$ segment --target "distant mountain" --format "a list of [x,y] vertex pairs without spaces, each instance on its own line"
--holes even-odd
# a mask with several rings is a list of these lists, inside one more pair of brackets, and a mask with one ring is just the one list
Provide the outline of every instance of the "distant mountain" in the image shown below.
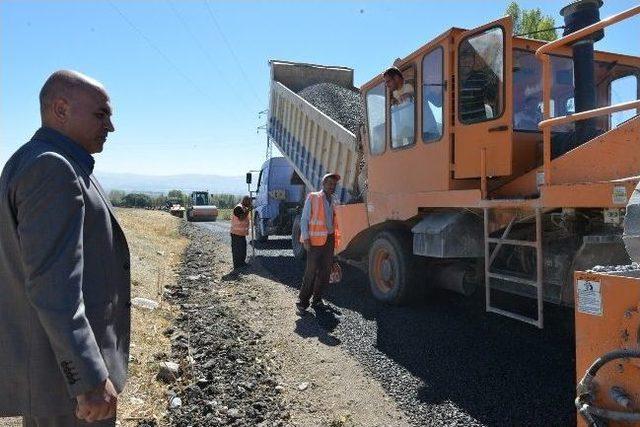
[[226,193],[238,195],[242,195],[247,193],[247,186],[245,182],[245,176],[228,176],[188,174],[165,176],[142,175],[123,173],[115,173],[96,171],[95,174],[103,187],[107,192],[114,189],[130,192],[159,193],[166,193],[172,189],[176,189],[188,192],[199,190],[207,190],[211,193]]

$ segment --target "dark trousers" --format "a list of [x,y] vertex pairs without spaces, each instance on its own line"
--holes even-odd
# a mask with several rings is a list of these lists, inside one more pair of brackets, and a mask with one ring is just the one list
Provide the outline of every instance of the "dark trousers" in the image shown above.
[[328,286],[331,269],[333,263],[334,249],[334,235],[330,234],[327,238],[327,240],[323,246],[311,246],[306,256],[306,267],[302,285],[299,294],[299,304],[307,308],[312,295],[314,302],[320,302],[325,288]]
[[236,268],[244,266],[246,263],[246,250],[247,252],[246,243],[246,237],[233,234],[231,234],[231,247],[232,251],[233,267]]
[[92,423],[88,423],[77,419],[75,415],[68,415],[64,416],[42,417],[35,417],[23,416],[23,427],[102,427],[114,427],[116,419],[114,418],[108,420],[98,421]]

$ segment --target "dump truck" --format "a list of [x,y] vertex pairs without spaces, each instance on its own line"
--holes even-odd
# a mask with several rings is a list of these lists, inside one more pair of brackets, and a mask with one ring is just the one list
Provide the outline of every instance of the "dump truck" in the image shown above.
[[290,162],[282,157],[271,157],[264,162],[259,173],[255,194],[254,209],[255,240],[262,242],[266,241],[270,235],[290,235],[295,218],[301,211],[307,190],[305,185],[293,168]]
[[191,193],[185,213],[186,220],[190,222],[195,221],[216,221],[218,216],[218,208],[214,205],[210,204],[210,196],[208,191],[195,191]]
[[[621,240],[623,211],[640,175],[640,120],[637,115],[640,57],[593,50],[593,43],[604,35],[604,30],[585,35],[582,29],[599,22],[598,0],[583,0],[563,9],[566,25],[565,36],[551,43],[512,35],[513,23],[508,16],[470,30],[451,28],[396,63],[414,96],[402,104],[393,102],[382,75],[377,75],[359,88],[366,117],[354,133],[298,94],[307,86],[324,82],[348,88],[353,86],[353,69],[272,60],[268,135],[310,189],[319,189],[321,176],[329,170],[343,175],[336,193],[342,204],[336,208],[342,236],[337,253],[342,260],[368,272],[371,291],[376,298],[391,303],[402,303],[437,286],[468,295],[484,284],[486,310],[543,328],[544,302],[574,306],[573,273],[597,265],[626,264],[629,260]],[[527,308],[501,305],[503,295],[517,295],[532,303]],[[631,97],[627,102],[610,105],[619,94]],[[293,247],[299,246],[294,225]]]

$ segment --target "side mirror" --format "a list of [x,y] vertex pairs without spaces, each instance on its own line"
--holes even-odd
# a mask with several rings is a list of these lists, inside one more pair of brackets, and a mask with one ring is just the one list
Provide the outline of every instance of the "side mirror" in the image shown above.
[[246,182],[247,184],[251,184],[252,182],[252,173],[248,172],[247,174],[246,172]]

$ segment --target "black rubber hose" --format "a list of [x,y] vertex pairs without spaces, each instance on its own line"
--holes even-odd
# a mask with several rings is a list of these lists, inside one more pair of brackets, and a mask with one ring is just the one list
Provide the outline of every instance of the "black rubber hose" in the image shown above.
[[590,403],[593,396],[593,382],[598,371],[606,364],[614,360],[628,358],[640,358],[640,350],[617,350],[609,352],[598,358],[588,369],[578,385],[578,396],[575,402],[576,407],[579,413],[584,419],[588,426],[599,427],[597,418],[626,422],[640,422],[640,412],[631,412],[613,411],[595,406]]

